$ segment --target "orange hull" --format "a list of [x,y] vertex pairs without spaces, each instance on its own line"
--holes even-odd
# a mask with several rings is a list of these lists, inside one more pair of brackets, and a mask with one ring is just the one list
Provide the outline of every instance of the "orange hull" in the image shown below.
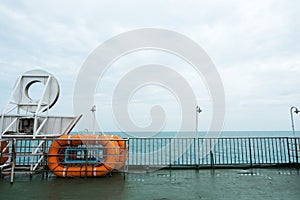
[[[62,177],[94,177],[103,176],[110,172],[113,169],[119,169],[124,166],[128,156],[125,141],[116,141],[122,139],[117,136],[91,135],[64,135],[59,138],[53,142],[49,150],[48,155],[48,166],[51,171],[57,176]],[[65,152],[61,150],[70,147],[76,147],[80,145],[102,145],[106,150],[106,156],[105,160],[101,163],[94,163],[72,164],[68,164],[61,162],[61,156],[65,156]]]
[[[0,143],[1,145],[0,152],[3,153],[9,153],[9,149],[7,146],[7,148],[5,147],[9,144],[8,143],[7,141],[4,141]],[[5,157],[3,155],[0,161],[0,164],[4,164],[8,159],[8,157]]]

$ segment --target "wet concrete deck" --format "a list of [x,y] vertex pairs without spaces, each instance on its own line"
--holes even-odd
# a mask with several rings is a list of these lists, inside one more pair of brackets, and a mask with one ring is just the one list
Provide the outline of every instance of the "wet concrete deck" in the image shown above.
[[125,178],[120,174],[114,174],[110,177],[95,178],[89,179],[65,179],[53,177],[43,180],[39,177],[34,177],[31,181],[27,176],[16,179],[14,184],[10,185],[8,180],[4,179],[0,180],[0,199],[41,199],[121,199],[140,199],[145,200],[149,199],[153,200],[182,199],[296,199],[300,199],[300,171],[292,168],[281,168],[269,169],[222,169],[208,170],[204,169],[198,170],[162,170],[146,173],[128,173]]
[[263,169],[237,170],[221,169],[219,170],[198,170],[200,171],[188,170],[158,171],[154,173],[139,175],[135,174],[128,176],[128,182],[131,187],[130,188],[128,197],[135,197],[132,199],[138,199],[140,191],[142,191],[144,199],[300,199],[300,176],[297,170],[291,169]]

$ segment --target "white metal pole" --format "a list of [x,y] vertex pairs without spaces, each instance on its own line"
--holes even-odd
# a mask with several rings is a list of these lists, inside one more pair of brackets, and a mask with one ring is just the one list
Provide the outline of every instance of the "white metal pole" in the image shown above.
[[293,113],[293,109],[295,109],[294,113],[298,114],[300,111],[294,106],[293,105],[290,109],[291,120],[292,128],[293,135],[295,138],[295,129],[294,120]]
[[93,133],[95,136],[95,122],[96,118],[95,113],[96,109],[96,105],[93,105],[92,109],[91,109],[93,116]]

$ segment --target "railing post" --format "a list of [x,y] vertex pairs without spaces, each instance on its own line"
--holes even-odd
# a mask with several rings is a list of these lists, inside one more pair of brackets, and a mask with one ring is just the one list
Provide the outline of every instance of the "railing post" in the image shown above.
[[199,144],[198,146],[199,141],[198,137],[196,138],[194,138],[194,150],[195,160],[195,164],[196,168],[199,168]]
[[252,156],[251,143],[251,138],[248,139],[249,144],[249,148],[250,160],[250,165],[252,168]]
[[214,158],[212,150],[210,150],[210,154],[211,164],[211,168],[214,168]]
[[43,163],[42,166],[43,164],[42,175],[42,179],[44,179],[46,167],[47,158],[46,147],[47,141],[45,137],[44,139],[44,144],[43,142],[42,147],[43,151],[42,149],[43,153]]
[[287,150],[288,156],[289,164],[291,164],[290,149],[289,144],[289,139],[287,136],[286,140]]
[[126,178],[126,173],[128,172],[129,168],[128,169],[130,162],[129,164],[130,160],[129,158],[130,152],[129,154],[130,150],[130,138],[126,138],[125,145],[124,153],[127,158],[127,160],[124,165],[124,181]]
[[171,146],[172,142],[171,144],[171,138],[169,138],[169,167],[171,170],[172,164],[172,156],[171,152],[172,152]]
[[210,138],[210,157],[211,167],[214,168],[214,156],[212,150],[212,141],[211,140],[213,139]]
[[296,162],[296,167],[299,168],[298,155],[297,141],[296,137],[295,139],[294,137],[294,142],[295,146],[294,144],[295,148],[295,152]]
[[88,152],[88,147],[86,144],[85,153],[85,179],[87,179],[88,175],[88,158],[89,154],[88,156],[89,150]]
[[16,139],[13,139],[12,142],[12,161],[11,176],[10,183],[12,184],[14,180],[14,173],[16,158]]

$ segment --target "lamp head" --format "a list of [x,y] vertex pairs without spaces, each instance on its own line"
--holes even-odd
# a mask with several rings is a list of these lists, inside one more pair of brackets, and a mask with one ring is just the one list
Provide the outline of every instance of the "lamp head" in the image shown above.
[[198,105],[196,108],[196,112],[201,113],[199,112],[203,112],[202,111]]

